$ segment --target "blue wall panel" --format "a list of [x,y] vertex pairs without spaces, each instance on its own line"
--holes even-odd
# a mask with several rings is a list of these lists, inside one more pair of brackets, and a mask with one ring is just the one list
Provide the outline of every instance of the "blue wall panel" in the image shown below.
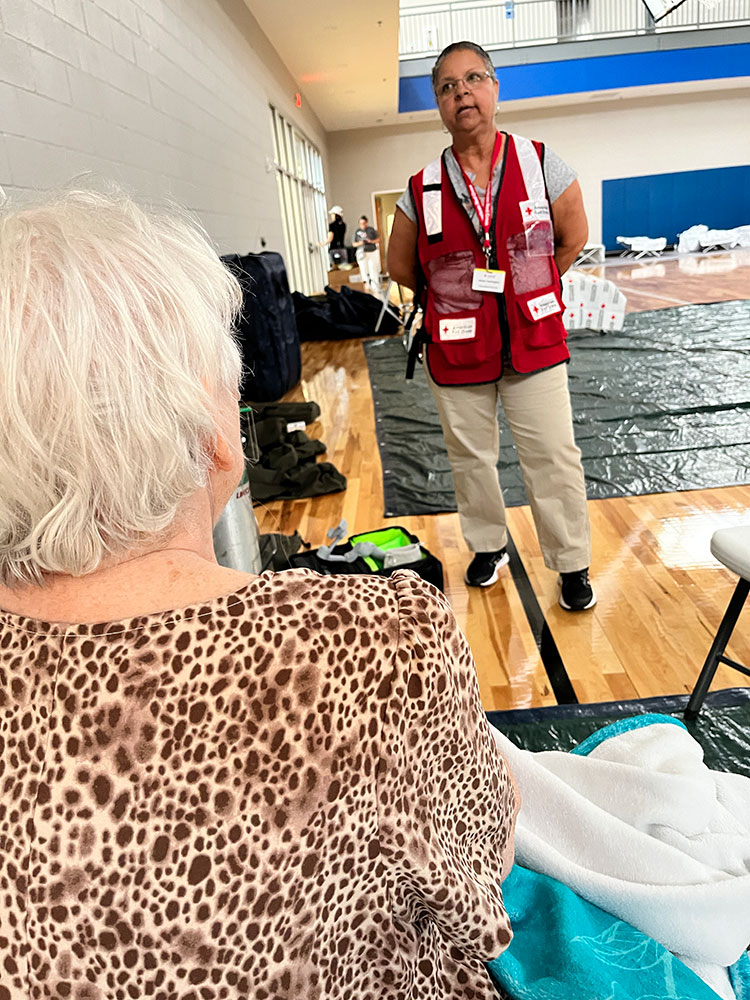
[[[540,62],[532,64],[500,67],[497,72],[500,83],[500,101],[679,82],[737,77],[750,75],[750,44],[740,44],[628,53],[569,60]],[[435,101],[429,76],[403,77],[399,80],[399,113],[435,109]]]
[[617,236],[666,236],[669,243],[676,242],[678,233],[695,224],[704,224],[714,229],[727,229],[750,224],[750,166],[739,166],[606,180],[602,184],[602,240],[608,249],[618,249]]

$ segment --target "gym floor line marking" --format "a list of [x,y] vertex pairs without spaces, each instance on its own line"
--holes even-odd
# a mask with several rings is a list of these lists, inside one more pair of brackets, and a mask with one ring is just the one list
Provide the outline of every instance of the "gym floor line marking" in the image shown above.
[[506,546],[509,557],[509,568],[545,669],[548,678],[558,704],[578,704],[578,700],[556,644],[530,582],[526,571],[509,531]]

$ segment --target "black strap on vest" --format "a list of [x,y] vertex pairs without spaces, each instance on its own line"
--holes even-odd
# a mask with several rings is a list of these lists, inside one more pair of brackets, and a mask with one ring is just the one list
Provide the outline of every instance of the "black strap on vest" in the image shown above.
[[[410,331],[420,308],[424,310],[427,290],[427,282],[417,254],[415,254],[416,274],[416,288],[414,294],[413,307],[404,329],[407,336]],[[431,337],[422,326],[414,336],[408,352],[405,377],[407,381],[413,379],[417,360],[422,362],[423,346],[431,341]],[[420,218],[424,218],[423,204],[420,211],[418,207],[413,184],[414,176],[409,181],[409,188],[415,210],[418,228],[420,224]],[[443,183],[423,184],[423,190],[433,190],[441,191]],[[444,238],[442,232],[427,237],[429,243],[438,242]],[[441,182],[443,168],[441,163]]]
[[426,343],[430,342],[431,338],[426,334],[422,327],[413,338],[407,359],[406,375],[405,376],[406,380],[413,380],[417,360],[422,361],[423,347]]
[[[422,361],[423,346],[431,341],[430,337],[422,326],[414,336],[408,352],[406,372],[405,378],[409,381],[413,379],[417,360]],[[417,288],[414,295],[413,308],[404,327],[405,333],[408,335],[416,318],[419,309],[423,307],[423,302],[426,285],[420,269],[417,276]]]

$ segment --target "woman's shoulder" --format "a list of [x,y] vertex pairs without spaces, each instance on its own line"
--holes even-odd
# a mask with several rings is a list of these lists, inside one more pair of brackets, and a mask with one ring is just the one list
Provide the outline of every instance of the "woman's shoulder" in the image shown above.
[[291,569],[279,572],[263,574],[259,579],[264,581],[265,599],[283,603],[330,609],[337,605],[366,613],[372,610],[387,610],[398,617],[417,607],[440,607],[447,606],[444,596],[412,570],[398,570],[388,577],[371,574],[341,574],[323,575],[307,569]]
[[122,614],[77,618],[22,613],[8,608],[0,608],[0,620],[6,626],[46,634],[107,634],[152,631],[162,626],[168,630],[179,623],[185,626],[195,618],[197,628],[213,619],[216,626],[226,625],[227,629],[235,628],[241,620],[260,616],[270,623],[305,619],[322,624],[327,630],[345,627],[356,621],[369,628],[399,619],[418,611],[424,614],[440,611],[446,604],[441,594],[412,571],[399,570],[387,578],[371,574],[347,574],[325,575],[301,568],[275,572],[266,572],[254,577],[238,573],[228,575],[222,588],[216,587],[214,597],[204,592],[195,600],[185,599],[171,604],[166,598],[155,603],[164,610],[124,609]]
[[262,576],[265,585],[258,595],[268,609],[277,608],[304,610],[309,619],[321,621],[328,630],[342,626],[347,627],[356,622],[372,631],[381,626],[389,631],[394,627],[401,627],[406,619],[439,626],[453,618],[451,608],[443,594],[411,570],[398,570],[387,578],[373,574],[344,574],[322,575],[307,569],[294,569]]

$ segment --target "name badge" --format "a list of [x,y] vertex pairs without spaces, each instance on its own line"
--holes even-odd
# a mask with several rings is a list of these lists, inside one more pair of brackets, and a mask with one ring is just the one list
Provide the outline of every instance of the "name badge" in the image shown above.
[[529,300],[527,304],[533,319],[538,320],[560,312],[561,308],[556,296],[554,292],[550,292]]
[[441,319],[438,326],[438,339],[442,342],[459,341],[475,339],[476,335],[476,320],[473,316],[469,318],[455,319]]
[[484,292],[500,293],[503,292],[505,283],[505,272],[501,270],[479,268],[475,268],[473,272],[472,289]]
[[524,223],[546,221],[550,221],[550,208],[549,204],[546,200],[536,201],[528,200],[519,202],[519,205]]

